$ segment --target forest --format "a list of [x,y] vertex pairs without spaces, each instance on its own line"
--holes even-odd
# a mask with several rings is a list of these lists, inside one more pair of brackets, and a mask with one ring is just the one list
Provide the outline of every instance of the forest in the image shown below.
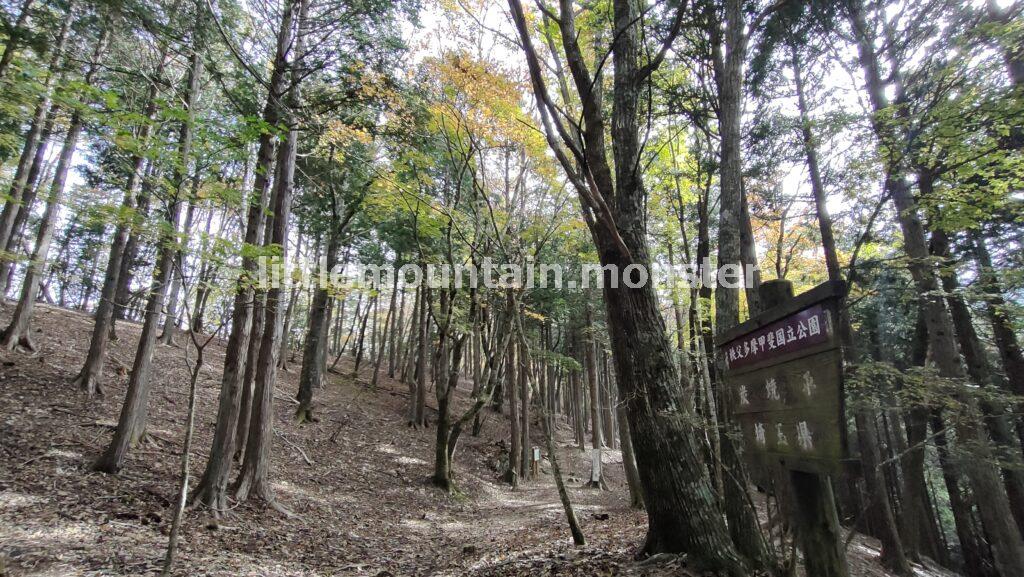
[[871,577],[1021,577],[1024,569],[1024,1],[1012,0],[1,0],[0,20],[0,576],[145,575],[619,575]]

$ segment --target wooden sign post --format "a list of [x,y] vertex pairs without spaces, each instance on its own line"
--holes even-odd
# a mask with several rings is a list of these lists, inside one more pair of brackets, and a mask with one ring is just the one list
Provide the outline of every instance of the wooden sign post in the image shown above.
[[804,554],[807,574],[816,577],[847,577],[848,571],[842,550],[838,518],[828,474],[839,470],[846,453],[843,389],[842,352],[840,347],[839,316],[845,289],[843,283],[826,283],[794,298],[789,281],[768,281],[761,286],[760,297],[765,310],[755,317],[720,334],[716,343],[725,363],[724,374],[725,396],[733,417],[742,432],[746,458],[755,471],[782,470],[788,473],[795,499],[794,521]]

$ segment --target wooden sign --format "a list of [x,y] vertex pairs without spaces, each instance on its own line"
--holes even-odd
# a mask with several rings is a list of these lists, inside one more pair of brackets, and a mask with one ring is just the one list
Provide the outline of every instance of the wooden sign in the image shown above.
[[722,334],[716,342],[725,364],[724,379],[727,393],[726,401],[743,434],[745,453],[756,466],[779,464],[788,469],[812,472],[829,472],[838,468],[845,453],[845,439],[842,370],[838,316],[844,291],[843,283],[826,283],[773,308]]

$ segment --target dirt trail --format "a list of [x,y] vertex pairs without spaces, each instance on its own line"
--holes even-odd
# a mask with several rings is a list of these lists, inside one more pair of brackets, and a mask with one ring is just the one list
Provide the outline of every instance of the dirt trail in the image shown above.
[[[280,375],[277,387],[273,477],[280,502],[294,514],[290,519],[257,503],[243,503],[216,524],[204,510],[190,509],[184,522],[176,574],[232,576],[624,574],[653,575],[686,573],[680,558],[645,564],[631,560],[643,538],[646,516],[629,509],[618,452],[605,453],[605,473],[610,491],[582,488],[590,469],[589,458],[566,442],[572,434],[564,425],[559,431],[560,457],[589,546],[574,550],[547,466],[539,477],[514,491],[498,481],[499,442],[507,435],[507,419],[489,411],[480,437],[465,436],[455,459],[460,495],[448,496],[429,485],[434,429],[415,431],[404,426],[406,390],[402,384],[383,377],[376,391],[368,390],[369,374],[351,377],[351,366],[343,359],[324,390],[316,392],[319,423],[296,426],[291,417],[299,363]],[[91,319],[85,314],[41,306],[36,321],[39,355],[0,352],[0,576],[144,575],[157,572],[166,545],[170,501],[176,490],[188,378],[184,347],[158,347],[150,406],[150,442],[132,451],[122,474],[112,476],[91,472],[88,467],[109,440],[125,390],[126,374],[138,335],[138,325],[119,325],[120,340],[113,342],[104,398],[88,402],[70,385],[87,348]],[[200,382],[192,475],[200,475],[211,439],[223,356],[222,343],[214,343]],[[856,575],[886,575],[871,561],[870,543],[858,539],[854,548]],[[463,390],[458,407],[468,403]]]

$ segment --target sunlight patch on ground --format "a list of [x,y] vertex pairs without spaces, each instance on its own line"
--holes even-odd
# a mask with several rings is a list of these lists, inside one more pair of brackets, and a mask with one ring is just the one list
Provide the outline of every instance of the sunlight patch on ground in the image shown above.
[[399,525],[412,529],[418,532],[426,532],[432,530],[433,526],[432,521],[428,519],[412,518],[405,518],[400,521]]
[[8,491],[0,492],[0,509],[9,509],[14,510],[33,505],[47,502],[46,498],[34,495],[23,493]]
[[422,459],[409,457],[405,456],[400,456],[396,458],[396,462],[402,465],[427,465],[427,462]]
[[68,459],[77,461],[82,459],[82,454],[77,452],[69,451],[58,449],[51,449],[43,456],[47,457],[51,457]]
[[376,449],[377,451],[385,454],[394,455],[400,454],[392,445],[388,444],[379,444]]
[[26,549],[40,549],[52,552],[66,551],[70,549],[82,549],[87,543],[94,543],[98,540],[101,530],[95,526],[84,523],[62,523],[55,526],[43,527],[10,527],[0,532],[0,540],[5,547],[20,546]]
[[287,481],[281,480],[282,481],[273,482],[272,485],[276,491],[297,498],[314,501],[320,500],[321,496],[313,492],[302,487],[297,486]]

